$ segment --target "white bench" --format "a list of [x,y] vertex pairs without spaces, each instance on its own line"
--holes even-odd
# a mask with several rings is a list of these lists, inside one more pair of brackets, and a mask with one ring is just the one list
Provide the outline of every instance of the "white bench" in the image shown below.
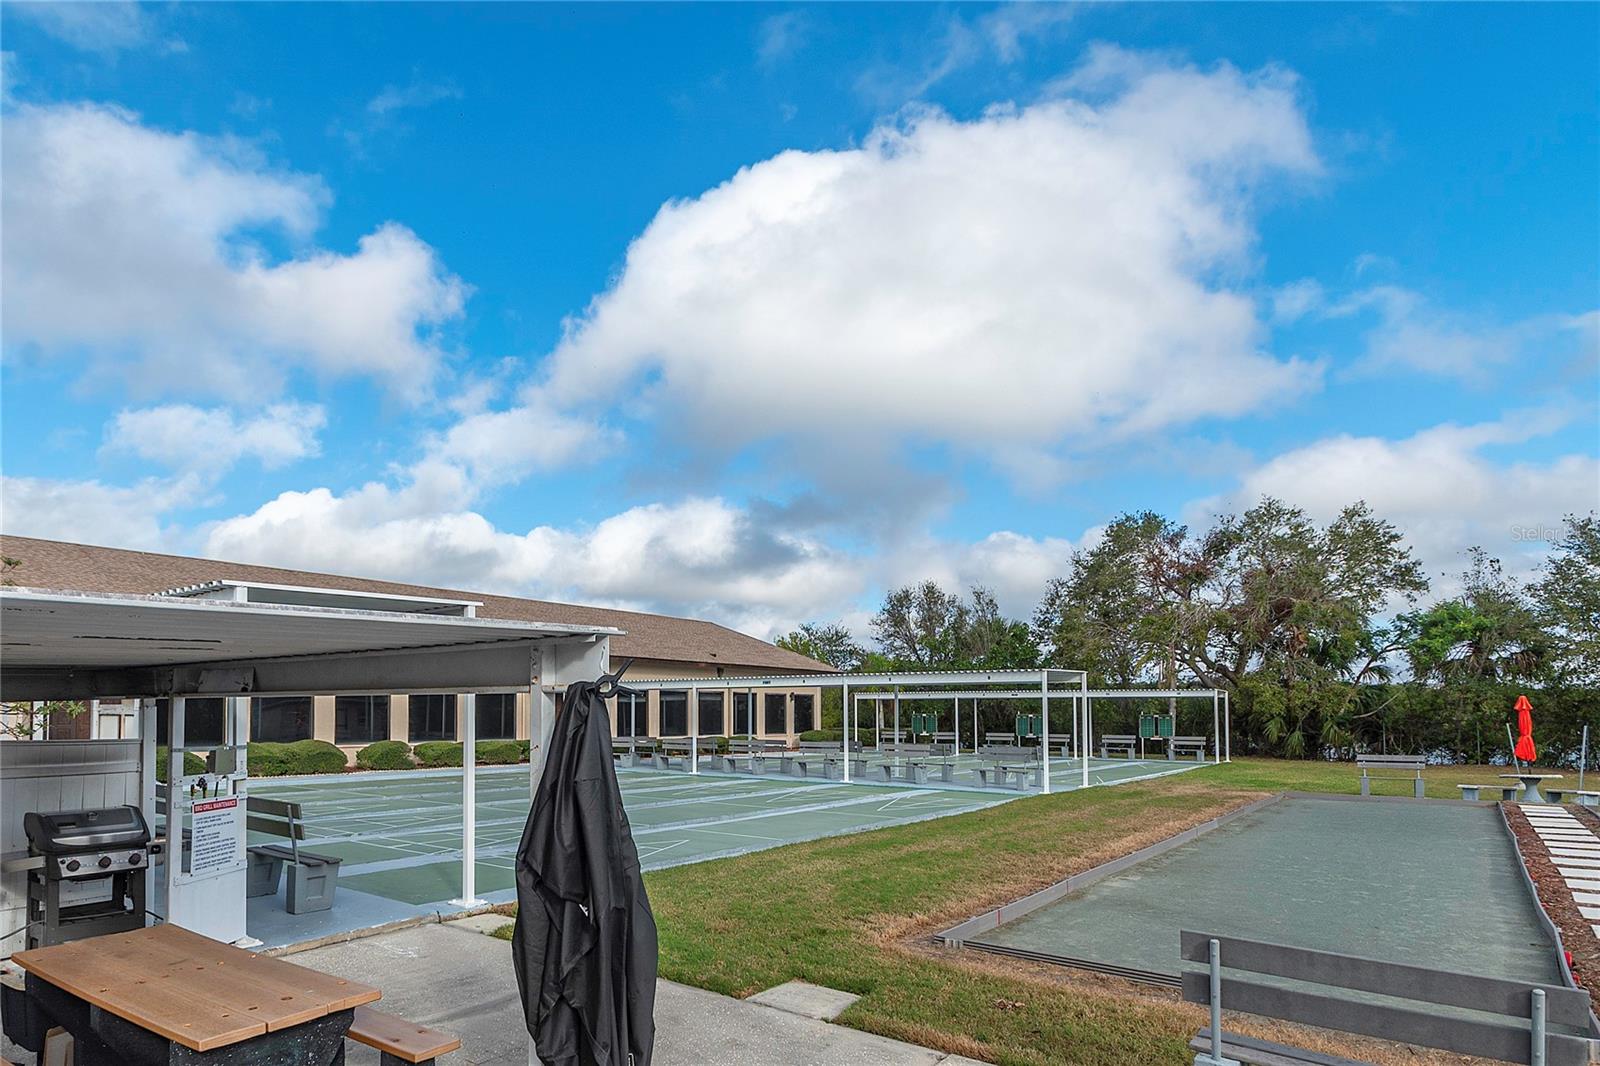
[[[1414,798],[1423,799],[1425,788],[1422,773],[1427,761],[1421,756],[1392,755],[1358,755],[1356,762],[1361,772],[1360,795],[1371,796],[1371,780],[1412,780]],[[1375,777],[1371,774],[1374,769],[1381,772]]]
[[1175,760],[1186,754],[1193,754],[1195,762],[1204,762],[1206,757],[1207,738],[1200,736],[1174,736],[1169,739],[1167,754],[1168,760]]
[[[798,777],[808,777],[812,768],[819,768],[822,777],[830,779],[842,776],[842,769],[845,757],[842,744],[828,741],[799,741],[797,752],[788,760],[794,768]],[[851,744],[851,754],[856,756],[856,766],[865,768],[859,756],[861,747],[858,741]]]
[[994,779],[994,787],[1011,787],[1020,791],[1027,787],[1030,782],[1035,789],[1043,786],[1043,767],[1040,748],[1017,745],[990,744],[979,750],[979,756],[989,764],[978,768],[980,781],[984,787],[991,787],[991,775]]
[[1461,791],[1463,800],[1472,801],[1478,801],[1483,798],[1480,793],[1486,791],[1492,796],[1497,793],[1502,801],[1515,801],[1520,785],[1501,782],[1492,784],[1461,784],[1457,786]]
[[[918,784],[926,784],[930,770],[937,771],[939,782],[954,783],[954,765],[949,748],[938,744],[898,744],[880,747],[880,755],[896,761],[877,764],[886,782],[900,780]],[[900,760],[904,760],[903,774],[898,778],[893,773]]]
[[[1594,791],[1559,788],[1546,788],[1542,791],[1549,801],[1556,804],[1571,803],[1592,808],[1600,808],[1600,791]],[[1572,796],[1572,800],[1566,800],[1566,796]]]

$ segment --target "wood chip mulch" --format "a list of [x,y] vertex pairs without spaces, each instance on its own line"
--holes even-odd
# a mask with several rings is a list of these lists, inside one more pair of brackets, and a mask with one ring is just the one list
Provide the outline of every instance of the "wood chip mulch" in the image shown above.
[[[1518,806],[1513,803],[1502,803],[1502,808],[1515,835],[1526,869],[1535,886],[1541,906],[1560,932],[1563,944],[1569,954],[1569,963],[1576,981],[1589,992],[1594,1009],[1600,1014],[1600,942],[1592,928],[1596,923],[1583,917],[1547,848]],[[1600,821],[1590,812],[1579,810],[1576,816],[1590,827],[1600,831]],[[1578,810],[1569,806],[1568,811]]]

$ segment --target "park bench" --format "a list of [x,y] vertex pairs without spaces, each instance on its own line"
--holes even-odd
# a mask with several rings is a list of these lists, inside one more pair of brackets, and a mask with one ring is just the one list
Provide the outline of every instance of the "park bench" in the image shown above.
[[247,897],[276,895],[285,864],[289,869],[286,897],[286,910],[293,915],[332,908],[341,858],[307,851],[298,846],[305,837],[305,826],[301,804],[253,796],[246,800],[246,825],[249,830],[287,839],[288,844],[258,844],[248,846]]
[[990,776],[994,777],[994,787],[1013,787],[1020,791],[1030,783],[1036,788],[1043,787],[1043,767],[1039,748],[1008,744],[988,744],[979,750],[978,756],[989,764],[977,767],[982,787],[990,787]]
[[612,756],[630,767],[641,767],[651,751],[651,746],[647,743],[641,744],[638,737],[612,737]]
[[1193,754],[1195,761],[1204,763],[1206,754],[1207,738],[1202,736],[1174,736],[1169,739],[1167,751],[1168,760],[1175,760],[1187,754]]
[[[797,771],[796,776],[806,778],[814,767],[825,778],[841,777],[844,758],[842,742],[820,741],[798,741],[798,751],[789,760]],[[861,746],[859,742],[852,742],[850,750],[856,757],[857,766],[864,765],[860,759]]]
[[[1224,1060],[1251,1066],[1371,1066],[1367,1062],[1297,1048],[1243,1035],[1224,1031],[1221,1052]],[[1203,1065],[1212,1050],[1209,1027],[1203,1027],[1189,1043],[1189,1049],[1197,1054],[1196,1062]]]
[[[1542,792],[1551,803],[1559,804],[1568,803],[1594,808],[1600,808],[1600,791],[1593,791],[1559,788],[1545,788]],[[1569,801],[1568,796],[1574,797]]]
[[345,1036],[349,1039],[376,1049],[380,1052],[380,1066],[395,1066],[399,1063],[417,1063],[430,1062],[442,1055],[461,1048],[461,1040],[456,1037],[365,1006],[359,1006],[354,1009],[353,1021]]
[[727,752],[716,755],[728,772],[735,772],[742,761],[751,774],[763,773],[769,759],[776,759],[782,770],[788,771],[790,754],[784,741],[776,739],[758,738],[734,738],[729,740]]
[[[1411,965],[1185,930],[1180,933],[1181,959],[1206,968],[1185,968],[1181,978],[1183,1000],[1211,1007],[1211,1023],[1195,1061],[1197,1066],[1228,1060],[1261,1064],[1326,1062],[1300,1049],[1245,1040],[1220,1029],[1222,1008],[1488,1059],[1547,1066],[1588,1066],[1591,1040],[1597,1034],[1586,990],[1429,969]],[[1221,1046],[1212,1048],[1211,1033],[1221,1033]]]
[[1018,746],[1016,737],[1013,732],[984,732],[984,746],[1008,746],[1013,747]]
[[1480,792],[1488,792],[1491,798],[1497,796],[1499,800],[1508,801],[1515,800],[1521,786],[1515,783],[1499,782],[1491,784],[1461,784],[1457,786],[1462,791],[1462,799],[1468,801],[1478,801],[1483,798]]
[[[1420,799],[1424,797],[1424,784],[1422,772],[1426,762],[1423,757],[1402,755],[1358,755],[1356,762],[1361,773],[1360,795],[1371,796],[1371,780],[1413,780],[1414,797]],[[1373,770],[1380,771],[1377,775],[1371,774]]]
[[691,741],[685,737],[670,737],[660,739],[655,752],[656,761],[663,769],[674,769],[674,759],[680,764],[677,768],[688,769],[691,750]]
[[1111,758],[1110,751],[1114,749],[1121,752],[1129,759],[1133,759],[1138,741],[1137,737],[1133,735],[1102,735],[1100,749],[1102,760]]
[[[937,744],[895,744],[880,747],[879,753],[883,756],[899,761],[903,760],[903,772],[899,780],[920,784],[927,783],[929,770],[937,770],[939,782],[953,783],[955,766],[948,746]],[[895,781],[894,771],[897,767],[896,762],[885,762],[877,765],[885,781]]]

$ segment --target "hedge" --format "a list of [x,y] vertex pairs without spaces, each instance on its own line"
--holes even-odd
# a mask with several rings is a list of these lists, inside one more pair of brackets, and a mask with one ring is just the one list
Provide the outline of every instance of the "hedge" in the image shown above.
[[254,777],[334,773],[343,772],[348,764],[344,752],[329,742],[318,740],[303,740],[289,743],[255,742],[248,745],[249,774]]
[[[816,742],[823,741],[829,742],[842,743],[844,735],[843,729],[831,729],[815,730],[802,732],[799,736],[799,740]],[[866,747],[875,747],[877,742],[875,730],[858,728],[855,732],[857,742]]]
[[[184,776],[189,777],[201,775],[207,772],[207,766],[205,761],[198,753],[187,750],[184,754]],[[161,782],[167,781],[167,772],[169,761],[169,749],[163,746],[156,749],[156,781]]]
[[432,768],[447,767],[459,767],[463,765],[463,744],[459,742],[430,741],[417,744],[413,750],[419,766]]
[[403,741],[393,740],[374,742],[362,748],[356,753],[356,764],[363,769],[376,770],[400,770],[413,768],[416,764],[411,754],[410,746]]
[[475,743],[476,762],[485,765],[513,765],[523,760],[523,744],[514,740],[486,740]]

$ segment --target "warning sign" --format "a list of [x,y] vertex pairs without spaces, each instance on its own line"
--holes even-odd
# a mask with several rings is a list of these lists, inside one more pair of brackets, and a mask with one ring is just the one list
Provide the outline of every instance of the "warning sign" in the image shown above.
[[203,876],[227,872],[238,868],[243,863],[243,836],[239,819],[241,810],[237,796],[194,803],[192,810],[192,846],[190,868],[190,876]]

